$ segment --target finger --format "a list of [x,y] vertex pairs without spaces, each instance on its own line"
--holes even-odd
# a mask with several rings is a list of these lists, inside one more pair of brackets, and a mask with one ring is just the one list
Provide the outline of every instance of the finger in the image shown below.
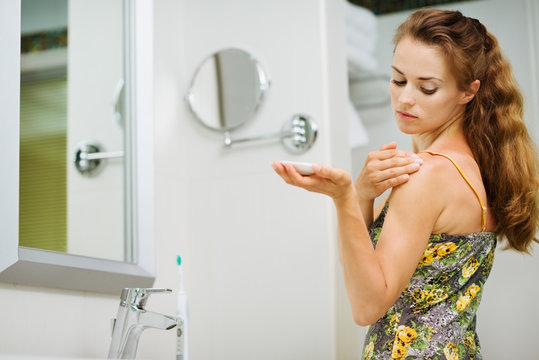
[[272,162],[271,165],[275,172],[281,175],[286,173],[286,170],[282,163],[278,162]]
[[[377,160],[371,161],[366,165],[366,169],[371,176],[375,176],[379,172],[388,172],[391,176],[395,171],[397,176],[405,173],[410,173],[418,170],[420,168],[417,166],[422,164],[422,159],[418,157],[393,157],[383,160]],[[404,168],[399,171],[399,168]]]
[[[383,160],[379,160],[374,166],[380,170],[384,170],[395,167],[403,167],[416,164],[421,165],[424,161],[419,157],[410,156],[404,157],[397,156],[387,159]],[[417,170],[418,168],[414,169]]]
[[310,180],[310,176],[305,176],[300,174],[296,168],[291,164],[282,164],[281,162],[281,166],[285,169],[287,181],[287,183],[304,188],[308,186],[313,182],[308,180]]
[[396,149],[397,145],[397,143],[396,142],[392,142],[388,144],[383,144],[381,148],[379,149],[382,150]]
[[303,176],[299,174],[293,165],[288,164],[284,164],[280,162],[272,162],[272,166],[279,176],[288,184],[293,185],[300,186],[298,180],[302,178]]
[[277,174],[286,182],[289,183],[290,181],[289,176],[285,167],[279,162],[272,162],[272,167]]
[[396,156],[411,156],[412,154],[415,155],[414,153],[406,151],[398,150],[397,149],[397,143],[394,141],[387,144],[382,145],[382,146],[380,149],[381,152],[388,150],[394,150],[396,151],[392,152]]
[[378,184],[378,188],[381,189],[382,192],[390,188],[392,188],[403,184],[407,182],[410,178],[409,174],[404,174],[399,176],[388,179]]
[[351,177],[349,173],[341,169],[333,168],[326,166],[318,164],[313,164],[314,174],[319,177],[326,179],[338,185],[346,184],[347,183],[351,183]]
[[375,157],[379,159],[380,160],[385,160],[394,157],[400,157],[404,158],[411,157],[409,158],[420,159],[419,155],[415,154],[415,153],[403,150],[397,149],[388,149],[386,150],[382,150],[375,152],[374,153]]
[[371,175],[371,180],[379,184],[383,182],[401,177],[404,175],[408,175],[418,171],[420,167],[420,163],[414,162],[405,166],[394,167],[390,167],[384,170],[379,171]]

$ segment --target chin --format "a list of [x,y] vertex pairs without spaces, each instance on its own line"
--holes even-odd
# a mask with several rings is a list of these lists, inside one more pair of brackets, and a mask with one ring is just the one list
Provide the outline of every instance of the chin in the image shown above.
[[397,120],[397,125],[400,131],[401,132],[408,135],[413,135],[417,133],[417,130],[413,129],[413,127],[407,126],[406,125],[401,123],[398,121]]

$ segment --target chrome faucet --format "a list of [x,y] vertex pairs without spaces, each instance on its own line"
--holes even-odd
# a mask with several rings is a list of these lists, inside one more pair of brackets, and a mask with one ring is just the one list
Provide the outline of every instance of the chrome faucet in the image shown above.
[[177,327],[178,319],[174,317],[148,311],[144,308],[148,299],[150,294],[171,292],[171,289],[157,288],[125,288],[122,292],[117,318],[113,320],[113,326],[112,337],[108,357],[108,359],[135,359],[139,338],[143,331],[148,328],[153,328],[167,330]]

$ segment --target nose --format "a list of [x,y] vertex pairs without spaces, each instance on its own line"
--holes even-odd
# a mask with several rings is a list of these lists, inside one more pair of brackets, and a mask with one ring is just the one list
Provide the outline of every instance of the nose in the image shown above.
[[415,104],[415,98],[413,94],[413,90],[409,82],[405,86],[400,88],[400,93],[397,98],[399,103],[404,104],[411,106]]

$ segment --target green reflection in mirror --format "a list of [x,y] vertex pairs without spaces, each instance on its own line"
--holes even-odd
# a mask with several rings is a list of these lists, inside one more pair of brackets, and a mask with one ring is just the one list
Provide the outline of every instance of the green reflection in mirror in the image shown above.
[[66,78],[43,80],[21,84],[21,117],[20,140],[20,172],[19,245],[63,252],[67,251],[66,228],[66,112]]
[[66,82],[65,78],[28,82],[21,84],[21,117],[20,140],[20,174],[19,245],[63,252],[67,251],[66,228]]
[[19,202],[19,246],[63,252],[67,252],[67,74],[67,0],[54,0],[46,4],[30,0],[22,0],[21,5],[21,73],[20,96],[20,159]]

